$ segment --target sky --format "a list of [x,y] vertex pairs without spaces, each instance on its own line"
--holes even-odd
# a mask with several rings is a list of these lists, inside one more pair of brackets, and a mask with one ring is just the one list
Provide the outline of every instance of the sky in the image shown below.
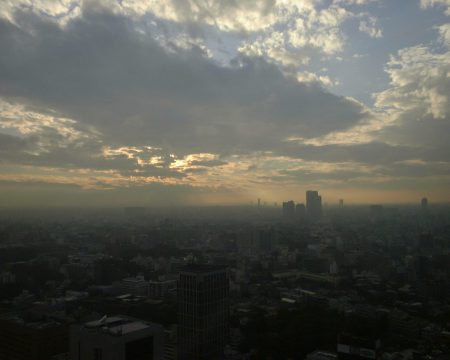
[[1,0],[0,5],[0,207],[43,206],[213,205],[246,204],[259,198],[271,204],[288,200],[304,202],[306,189],[319,190],[325,202],[332,204],[343,198],[346,203],[418,203],[423,196],[436,203],[450,201],[450,0],[55,0]]

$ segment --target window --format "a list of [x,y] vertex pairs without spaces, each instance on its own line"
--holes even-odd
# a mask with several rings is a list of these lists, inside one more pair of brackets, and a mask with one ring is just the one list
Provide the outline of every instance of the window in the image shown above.
[[93,360],[101,360],[103,359],[102,354],[102,349],[100,348],[94,348],[94,353]]

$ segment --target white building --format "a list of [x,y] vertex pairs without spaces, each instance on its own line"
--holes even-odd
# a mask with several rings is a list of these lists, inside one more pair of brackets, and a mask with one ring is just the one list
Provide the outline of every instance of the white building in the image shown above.
[[117,292],[121,294],[130,294],[136,296],[148,296],[149,282],[145,281],[144,276],[137,276],[135,277],[126,278],[118,282],[115,282],[113,285]]

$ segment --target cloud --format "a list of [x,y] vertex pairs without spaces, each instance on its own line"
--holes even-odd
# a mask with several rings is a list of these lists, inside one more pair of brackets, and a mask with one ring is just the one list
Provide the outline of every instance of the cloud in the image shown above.
[[426,9],[434,6],[441,6],[446,7],[446,15],[450,16],[450,0],[421,0],[421,7]]
[[381,38],[383,35],[382,31],[378,26],[377,19],[373,17],[369,16],[364,21],[364,19],[360,21],[359,30],[362,32],[367,33],[370,37],[375,38]]
[[219,199],[257,192],[274,194],[278,191],[298,191],[303,187],[315,185],[369,187],[371,182],[380,187],[420,179],[420,183],[446,184],[450,150],[446,136],[449,132],[449,24],[437,26],[438,42],[405,48],[392,56],[384,69],[391,80],[388,89],[375,94],[375,106],[371,109],[352,98],[334,95],[324,88],[344,92],[322,61],[345,56],[353,36],[348,29],[364,32],[356,38],[366,41],[384,36],[378,20],[369,11],[377,1],[364,0],[316,2],[311,0],[183,1],[67,1],[21,0],[0,3],[0,128],[1,180],[5,182],[48,183],[107,191],[121,199],[146,191],[159,191],[160,187],[182,188],[183,200],[191,194]]
[[175,53],[169,53],[150,37],[139,34],[127,18],[104,13],[86,13],[83,18],[71,21],[64,29],[29,14],[18,14],[18,22],[26,21],[32,28],[26,31],[5,21],[0,22],[3,50],[0,56],[0,95],[6,99],[12,99],[42,112],[52,111],[60,117],[73,120],[81,127],[90,127],[100,134],[104,142],[113,146],[131,145],[159,147],[178,154],[253,151],[267,148],[293,134],[305,137],[316,136],[352,126],[366,117],[366,109],[353,102],[331,94],[316,86],[301,83],[283,75],[278,68],[259,58],[242,58],[232,67],[222,67],[195,51],[180,49]]
[[328,76],[324,75],[319,75],[315,73],[304,71],[306,72],[299,72],[297,75],[297,79],[301,82],[313,82],[321,84],[325,86],[332,86],[336,84],[336,82],[333,82]]
[[450,133],[450,54],[448,46],[442,51],[438,51],[426,46],[420,45],[400,50],[397,55],[391,58],[387,65],[386,70],[391,79],[391,87],[376,95],[376,106],[385,110],[387,115],[393,119],[387,127],[381,130],[381,135],[389,141],[399,144],[412,144],[423,147],[435,149],[448,149],[448,140],[446,134]]

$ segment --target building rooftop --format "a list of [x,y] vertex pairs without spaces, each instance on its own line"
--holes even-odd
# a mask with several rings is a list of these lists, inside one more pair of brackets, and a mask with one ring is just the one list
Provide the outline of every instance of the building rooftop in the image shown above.
[[156,326],[156,324],[150,323],[144,321],[121,315],[109,317],[105,316],[98,320],[88,322],[84,324],[84,328],[104,333],[119,336],[149,328]]
[[6,321],[10,323],[14,323],[14,324],[29,328],[36,329],[43,329],[62,325],[62,322],[56,320],[51,318],[41,319],[43,320],[31,319],[27,320],[17,314],[11,313],[5,313],[0,316],[0,320]]
[[200,273],[205,273],[218,271],[222,271],[226,270],[226,266],[217,265],[205,264],[190,264],[182,267],[180,269],[181,272]]

